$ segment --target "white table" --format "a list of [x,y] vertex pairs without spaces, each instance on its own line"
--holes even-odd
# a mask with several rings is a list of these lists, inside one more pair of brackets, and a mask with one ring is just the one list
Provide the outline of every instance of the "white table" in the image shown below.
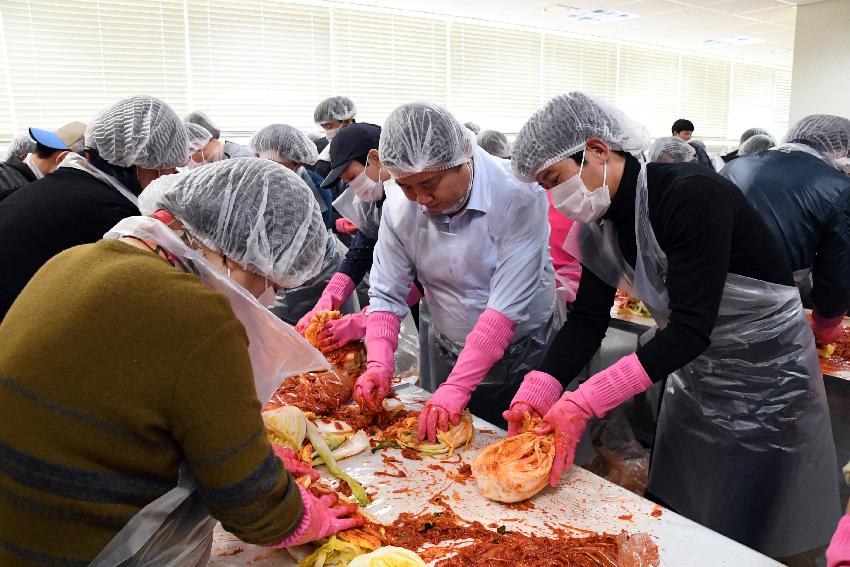
[[[419,512],[440,509],[427,501],[439,491],[462,518],[478,520],[486,526],[493,522],[513,530],[544,535],[552,533],[551,526],[574,531],[576,535],[583,535],[582,530],[617,534],[623,530],[633,533],[643,532],[651,534],[659,548],[662,566],[751,567],[782,566],[777,562],[603,479],[581,468],[573,467],[556,489],[546,488],[531,500],[533,508],[525,510],[490,501],[481,496],[472,480],[462,484],[448,478],[444,472],[431,469],[428,465],[440,465],[437,459],[410,460],[403,458],[398,450],[388,449],[386,453],[401,461],[407,476],[401,479],[375,476],[375,472],[388,470],[381,457],[383,452],[366,452],[340,462],[344,469],[364,485],[370,493],[378,493],[366,510],[389,524],[402,512]],[[218,566],[293,566],[297,564],[289,552],[250,545],[242,542],[217,526],[210,565]],[[504,432],[475,417],[476,434],[471,447],[461,454],[465,463],[484,447],[500,437]],[[406,406],[427,399],[427,393],[415,386],[403,385],[396,390]],[[457,464],[441,465],[453,473],[457,470]],[[302,557],[312,549],[294,550]]]

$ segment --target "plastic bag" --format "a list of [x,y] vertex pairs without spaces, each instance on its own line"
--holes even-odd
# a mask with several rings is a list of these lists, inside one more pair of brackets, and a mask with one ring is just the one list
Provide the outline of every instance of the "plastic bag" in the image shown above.
[[413,375],[418,375],[419,371],[419,338],[417,329],[412,316],[409,312],[406,317],[402,320],[401,325],[398,342],[398,347],[395,354],[395,375],[403,379]]
[[591,438],[597,455],[584,468],[605,479],[641,496],[645,493],[648,481],[649,459],[649,451],[638,442],[624,413],[620,409],[612,411],[605,419],[594,422],[591,428]]
[[623,531],[617,538],[618,548],[618,554],[617,567],[657,567],[660,563],[658,548],[649,535],[644,533],[638,533],[630,536],[627,532]]

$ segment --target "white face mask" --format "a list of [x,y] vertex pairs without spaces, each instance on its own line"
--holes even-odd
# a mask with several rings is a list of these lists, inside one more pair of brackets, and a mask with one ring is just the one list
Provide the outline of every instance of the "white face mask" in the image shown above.
[[337,134],[341,128],[341,126],[336,128],[330,129],[325,131],[325,136],[328,141],[330,143]]
[[[380,170],[378,174],[378,181],[373,181],[367,174],[364,166],[364,170],[354,179],[348,185],[351,190],[362,200],[366,202],[374,202],[380,200],[384,195],[383,181],[380,178]],[[366,166],[368,166],[368,157]]]
[[270,307],[274,305],[276,298],[276,293],[274,287],[266,277],[266,285],[265,289],[261,295],[257,299],[258,302],[265,307]]
[[835,167],[846,174],[850,175],[850,156],[846,156],[844,157],[834,159]]
[[579,173],[564,182],[552,187],[551,192],[552,200],[556,209],[566,217],[578,222],[590,223],[595,221],[605,214],[610,205],[610,195],[607,183],[607,162],[603,164],[603,185],[594,191],[588,190],[580,176],[583,170],[584,159],[583,158]]

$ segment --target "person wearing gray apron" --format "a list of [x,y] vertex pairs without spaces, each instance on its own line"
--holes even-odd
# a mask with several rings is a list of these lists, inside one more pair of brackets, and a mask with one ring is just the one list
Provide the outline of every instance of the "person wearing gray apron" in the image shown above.
[[[582,263],[583,273],[574,309],[538,371],[530,374],[511,405],[513,412],[545,413],[540,433],[556,432],[557,455],[551,479],[554,483],[571,463],[575,447],[589,417],[600,417],[627,399],[666,378],[651,463],[647,496],[691,519],[755,549],[790,564],[825,547],[839,514],[836,459],[823,386],[813,339],[788,264],[761,218],[735,186],[713,172],[692,164],[641,164],[628,153],[643,146],[642,129],[617,109],[579,92],[553,98],[521,131],[514,146],[515,172],[534,177],[551,190],[555,206],[575,221],[564,248]],[[610,319],[609,312],[617,288],[629,291],[647,305],[658,324],[657,333],[637,350],[558,399],[560,384],[569,384],[597,349]],[[556,136],[541,151],[541,138]]]
[[366,341],[368,354],[367,371],[357,381],[354,398],[366,408],[376,408],[386,394],[393,371],[392,354],[396,349],[400,320],[408,310],[405,299],[414,276],[423,285],[427,312],[420,311],[420,384],[434,393],[420,415],[420,438],[435,439],[437,430],[446,430],[467,406],[479,416],[498,425],[504,423],[498,410],[511,399],[524,373],[541,361],[546,345],[554,334],[554,274],[548,250],[548,206],[545,194],[537,184],[521,183],[511,175],[509,163],[478,148],[470,131],[444,108],[429,103],[412,103],[397,108],[385,122],[380,141],[380,161],[395,179],[385,184],[386,194],[372,271]]

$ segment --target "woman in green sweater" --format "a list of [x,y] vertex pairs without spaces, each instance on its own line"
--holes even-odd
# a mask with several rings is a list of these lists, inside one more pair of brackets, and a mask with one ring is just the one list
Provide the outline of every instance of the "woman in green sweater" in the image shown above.
[[[310,471],[274,454],[263,427],[255,382],[271,363],[262,356],[271,344],[252,332],[268,326],[262,307],[248,296],[273,299],[275,290],[298,286],[319,270],[326,237],[318,207],[303,180],[272,161],[243,158],[209,164],[181,177],[159,199],[162,209],[152,218],[132,217],[115,226],[113,238],[69,249],[47,262],[20,294],[0,326],[0,530],[0,565],[65,565],[116,564],[115,544],[141,532],[145,512],[178,502],[188,536],[142,550],[161,564],[196,564],[207,559],[213,517],[245,542],[278,546],[306,543],[361,524],[351,505],[337,506],[329,499],[317,499],[294,482],[287,469],[297,475]],[[207,555],[186,550],[200,534]],[[188,496],[173,501],[178,482]],[[194,498],[201,515],[189,513]]]

